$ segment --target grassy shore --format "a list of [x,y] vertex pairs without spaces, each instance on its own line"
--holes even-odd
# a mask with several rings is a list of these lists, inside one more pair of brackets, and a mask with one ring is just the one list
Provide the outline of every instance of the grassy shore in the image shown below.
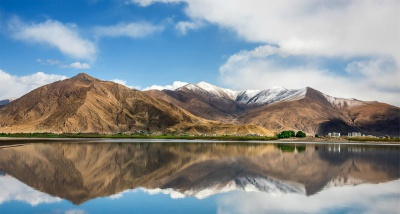
[[165,139],[200,140],[213,140],[236,141],[269,141],[276,140],[284,142],[289,142],[287,141],[296,142],[352,142],[350,141],[359,142],[381,142],[396,143],[400,143],[400,138],[380,138],[358,137],[329,138],[325,137],[313,137],[297,138],[295,137],[279,139],[277,137],[263,136],[236,136],[232,135],[210,136],[202,136],[182,135],[160,134],[162,135],[152,134],[139,134],[135,133],[131,134],[122,133],[110,134],[88,133],[63,133],[59,134],[55,133],[0,133],[0,138],[29,138],[27,139],[44,138],[53,139],[60,138],[113,138],[136,139]]
[[0,133],[0,137],[23,138],[121,138],[144,139],[175,139],[194,140],[198,139],[211,140],[233,140],[237,141],[258,140],[262,140],[266,141],[269,140],[276,140],[276,137],[260,136],[233,136],[229,135],[215,136],[201,136],[179,135],[168,135],[164,134],[160,135],[150,134],[126,134],[122,133],[112,134],[85,133],[64,133],[60,134],[52,133]]

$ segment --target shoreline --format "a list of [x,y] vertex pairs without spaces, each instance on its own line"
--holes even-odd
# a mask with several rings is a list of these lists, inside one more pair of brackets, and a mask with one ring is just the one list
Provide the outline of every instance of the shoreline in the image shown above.
[[400,145],[400,141],[353,141],[345,139],[319,138],[315,138],[311,137],[307,138],[291,138],[272,140],[246,140],[224,139],[188,139],[170,138],[166,139],[154,138],[98,138],[100,137],[92,138],[48,138],[40,137],[42,138],[28,137],[0,137],[0,148],[4,148],[4,146],[8,146],[22,144],[20,145],[31,143],[47,143],[51,142],[70,143],[234,143],[245,144],[249,143],[262,144],[277,144],[281,143],[286,144],[332,144],[355,145]]

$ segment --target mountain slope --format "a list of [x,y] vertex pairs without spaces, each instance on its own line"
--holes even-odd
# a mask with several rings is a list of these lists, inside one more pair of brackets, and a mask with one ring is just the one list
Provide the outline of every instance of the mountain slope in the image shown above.
[[289,129],[306,131],[307,135],[317,133],[321,135],[325,135],[329,132],[340,132],[344,134],[355,131],[365,134],[400,136],[400,108],[386,104],[377,102],[369,102],[352,99],[335,98],[308,87],[303,89],[293,90],[286,89],[282,87],[275,87],[265,90],[234,91],[225,89],[202,82],[197,84],[189,84],[173,91],[169,90],[159,91],[154,90],[144,92],[150,95],[170,102],[188,111],[197,116],[212,120],[222,121],[228,123],[243,124],[252,123],[276,132]]
[[266,134],[267,131],[255,126],[242,126],[228,125],[206,120],[195,116],[184,110],[170,103],[153,98],[140,91],[130,89],[117,83],[99,80],[84,74],[80,74],[72,78],[43,86],[25,95],[0,109],[0,132],[7,132],[94,132],[105,133],[128,132],[139,130],[144,130],[160,132],[171,131],[187,131],[197,133],[199,129],[204,133],[234,133],[240,130],[245,133],[253,133]]

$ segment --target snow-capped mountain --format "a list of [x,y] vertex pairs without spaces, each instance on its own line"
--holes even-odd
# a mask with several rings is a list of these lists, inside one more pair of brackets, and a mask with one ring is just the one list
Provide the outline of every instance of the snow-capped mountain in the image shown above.
[[340,132],[345,133],[355,131],[373,135],[385,135],[398,136],[399,107],[397,107],[374,101],[364,101],[353,99],[338,98],[328,95],[309,87],[298,89],[288,89],[278,86],[263,90],[249,90],[237,91],[220,87],[204,82],[200,82],[195,84],[188,84],[174,90],[154,91],[147,92],[153,97],[164,100],[180,107],[199,117],[226,123],[243,124],[255,124],[267,129],[279,131],[288,129],[305,131],[308,134],[318,133],[320,135],[325,135],[330,132]]
[[346,107],[349,108],[358,106],[362,105],[366,103],[366,101],[362,101],[354,99],[350,99],[340,98],[333,97],[325,94],[323,94],[328,101],[337,109],[346,108]]
[[177,89],[175,90],[180,90],[187,89],[193,91],[199,91],[206,92],[214,96],[215,96],[232,100],[235,100],[237,96],[238,92],[233,90],[223,88],[204,82],[200,82],[196,84],[188,84]]
[[251,90],[237,91],[229,89],[222,88],[205,82],[200,82],[196,84],[188,84],[177,89],[177,91],[186,89],[195,92],[200,92],[207,93],[212,96],[228,99],[235,102],[239,104],[255,106],[253,105],[262,105],[269,104],[282,101],[294,100],[303,98],[305,96],[306,88],[295,90],[290,90],[280,86],[276,86],[266,90]]
[[306,195],[306,191],[304,185],[296,183],[283,181],[267,177],[239,177],[226,183],[218,183],[214,185],[205,187],[196,187],[186,190],[182,191],[170,188],[164,189],[157,188],[155,189],[149,189],[141,188],[146,192],[150,194],[158,194],[160,193],[170,195],[171,198],[181,198],[189,196],[201,199],[207,198],[211,196],[223,193],[234,191],[259,192],[264,192],[275,195],[281,195],[291,193]]

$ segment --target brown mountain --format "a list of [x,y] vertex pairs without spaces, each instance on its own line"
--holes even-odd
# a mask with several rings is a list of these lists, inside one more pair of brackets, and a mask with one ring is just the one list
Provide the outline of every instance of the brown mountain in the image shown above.
[[340,132],[344,134],[355,131],[365,134],[400,136],[400,108],[383,103],[362,101],[353,99],[346,99],[331,97],[309,87],[298,90],[289,90],[282,88],[278,88],[261,91],[247,91],[237,92],[204,83],[186,85],[176,90],[166,90],[160,91],[156,90],[144,91],[149,95],[166,101],[174,104],[197,116],[212,120],[222,121],[226,123],[243,124],[252,123],[276,132],[284,130],[302,130],[309,134],[317,133],[321,135],[325,135],[329,132]]
[[[205,197],[197,194],[205,190],[211,190],[210,194],[216,194],[227,185],[234,186],[238,190],[243,189],[247,185],[252,185],[259,190],[267,192],[272,188],[284,193],[294,193],[312,195],[326,187],[345,185],[356,185],[362,183],[378,183],[394,180],[400,178],[398,149],[391,147],[378,146],[371,150],[372,146],[349,145],[297,145],[297,150],[294,145],[285,144],[284,149],[278,144],[274,145],[268,144],[251,146],[240,144],[184,144],[186,145],[147,143],[136,144],[126,143],[103,143],[99,144],[66,142],[68,143],[38,143],[0,149],[0,170],[16,178],[26,184],[40,191],[69,200],[74,203],[79,204],[94,198],[112,195],[125,190],[140,187],[151,189],[159,188],[166,189],[170,188],[174,190],[190,196]],[[336,152],[338,146],[341,146],[341,153]],[[288,152],[288,147],[293,147],[292,152]]]
[[116,83],[97,79],[85,74],[80,74],[72,78],[46,85],[34,90],[9,104],[0,108],[0,132],[12,133],[19,132],[68,132],[72,133],[85,132],[111,133],[122,132],[131,132],[139,130],[158,132],[212,133],[225,134],[244,133],[272,134],[264,129],[255,125],[233,125],[207,120],[196,116],[168,102],[154,98],[140,91],[134,90]]

